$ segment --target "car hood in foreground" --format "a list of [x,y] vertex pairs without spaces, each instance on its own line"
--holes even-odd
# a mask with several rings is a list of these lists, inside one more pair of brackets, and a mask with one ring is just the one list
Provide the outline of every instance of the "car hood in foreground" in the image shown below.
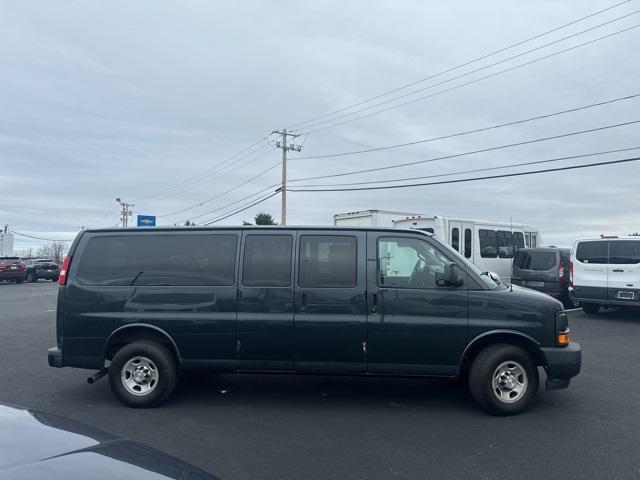
[[0,404],[0,479],[22,480],[40,478],[52,480],[72,480],[76,479],[99,480],[105,479],[152,480],[178,479],[185,480],[216,480],[213,476],[183,461],[137,443],[123,439],[89,426],[57,416]]

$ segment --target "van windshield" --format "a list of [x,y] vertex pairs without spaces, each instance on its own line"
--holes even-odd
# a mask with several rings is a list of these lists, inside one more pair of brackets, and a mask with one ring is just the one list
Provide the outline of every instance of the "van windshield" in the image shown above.
[[445,242],[441,242],[435,238],[431,237],[447,250],[448,253],[453,256],[461,263],[465,265],[470,275],[475,275],[476,278],[488,287],[492,289],[498,287],[500,284],[487,275],[483,273],[481,269],[471,262]]

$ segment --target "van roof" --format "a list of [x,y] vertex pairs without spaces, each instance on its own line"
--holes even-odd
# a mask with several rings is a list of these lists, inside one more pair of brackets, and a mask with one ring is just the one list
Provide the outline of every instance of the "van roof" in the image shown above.
[[355,226],[338,226],[316,225],[289,225],[285,226],[277,225],[240,225],[236,226],[228,225],[226,226],[199,226],[155,227],[147,227],[143,228],[131,227],[126,228],[118,227],[109,228],[87,229],[81,233],[120,232],[149,232],[168,231],[172,232],[179,231],[209,231],[232,230],[323,230],[346,231],[383,231],[399,233],[413,233],[419,235],[433,236],[431,233],[416,229],[404,229],[385,227]]
[[576,240],[576,244],[580,242],[587,241],[605,241],[628,240],[636,240],[640,241],[640,236],[615,236],[605,236],[589,238],[583,238]]

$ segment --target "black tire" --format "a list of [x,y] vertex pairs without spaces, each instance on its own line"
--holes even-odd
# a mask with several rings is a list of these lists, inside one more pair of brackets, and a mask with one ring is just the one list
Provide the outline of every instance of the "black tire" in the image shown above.
[[37,278],[34,273],[30,272],[27,275],[25,280],[30,283],[34,283],[37,282]]
[[22,284],[24,280],[22,279],[16,279],[15,282],[17,284]]
[[54,277],[52,278],[51,279],[52,282],[57,282],[59,278],[58,277]]
[[[157,406],[167,398],[174,390],[178,382],[178,371],[176,359],[172,352],[164,345],[158,343],[145,341],[136,341],[123,347],[115,354],[109,367],[109,378],[111,389],[116,398],[126,405],[135,408],[149,408]],[[157,369],[157,382],[153,390],[145,394],[135,394],[128,391],[122,378],[122,371],[124,366],[135,357],[143,357],[149,359]]]
[[597,315],[600,309],[600,305],[591,303],[583,303],[582,306],[583,312],[590,315]]
[[570,296],[567,295],[560,298],[561,302],[562,302],[565,309],[571,309],[575,308],[575,305],[572,300]]
[[[472,364],[469,374],[469,386],[471,395],[478,405],[492,415],[503,416],[519,414],[527,409],[537,394],[539,382],[538,370],[535,363],[527,352],[519,347],[508,344],[496,344],[486,348],[477,355]],[[524,375],[515,375],[521,381],[519,385],[524,384],[521,392],[515,395],[513,400],[509,399],[504,400],[500,398],[493,385],[494,375],[499,367],[510,364],[523,371]],[[510,393],[505,391],[504,395],[508,397]]]

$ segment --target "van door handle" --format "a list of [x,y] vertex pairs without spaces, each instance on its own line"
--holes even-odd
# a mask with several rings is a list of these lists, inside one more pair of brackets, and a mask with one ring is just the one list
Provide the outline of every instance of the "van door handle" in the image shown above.
[[300,312],[305,312],[306,310],[306,303],[307,305],[306,298],[306,294],[302,292],[301,297]]
[[371,298],[371,307],[370,309],[371,313],[377,313],[377,295],[376,293],[372,293]]
[[622,269],[612,269],[613,272],[624,272],[624,270]]

